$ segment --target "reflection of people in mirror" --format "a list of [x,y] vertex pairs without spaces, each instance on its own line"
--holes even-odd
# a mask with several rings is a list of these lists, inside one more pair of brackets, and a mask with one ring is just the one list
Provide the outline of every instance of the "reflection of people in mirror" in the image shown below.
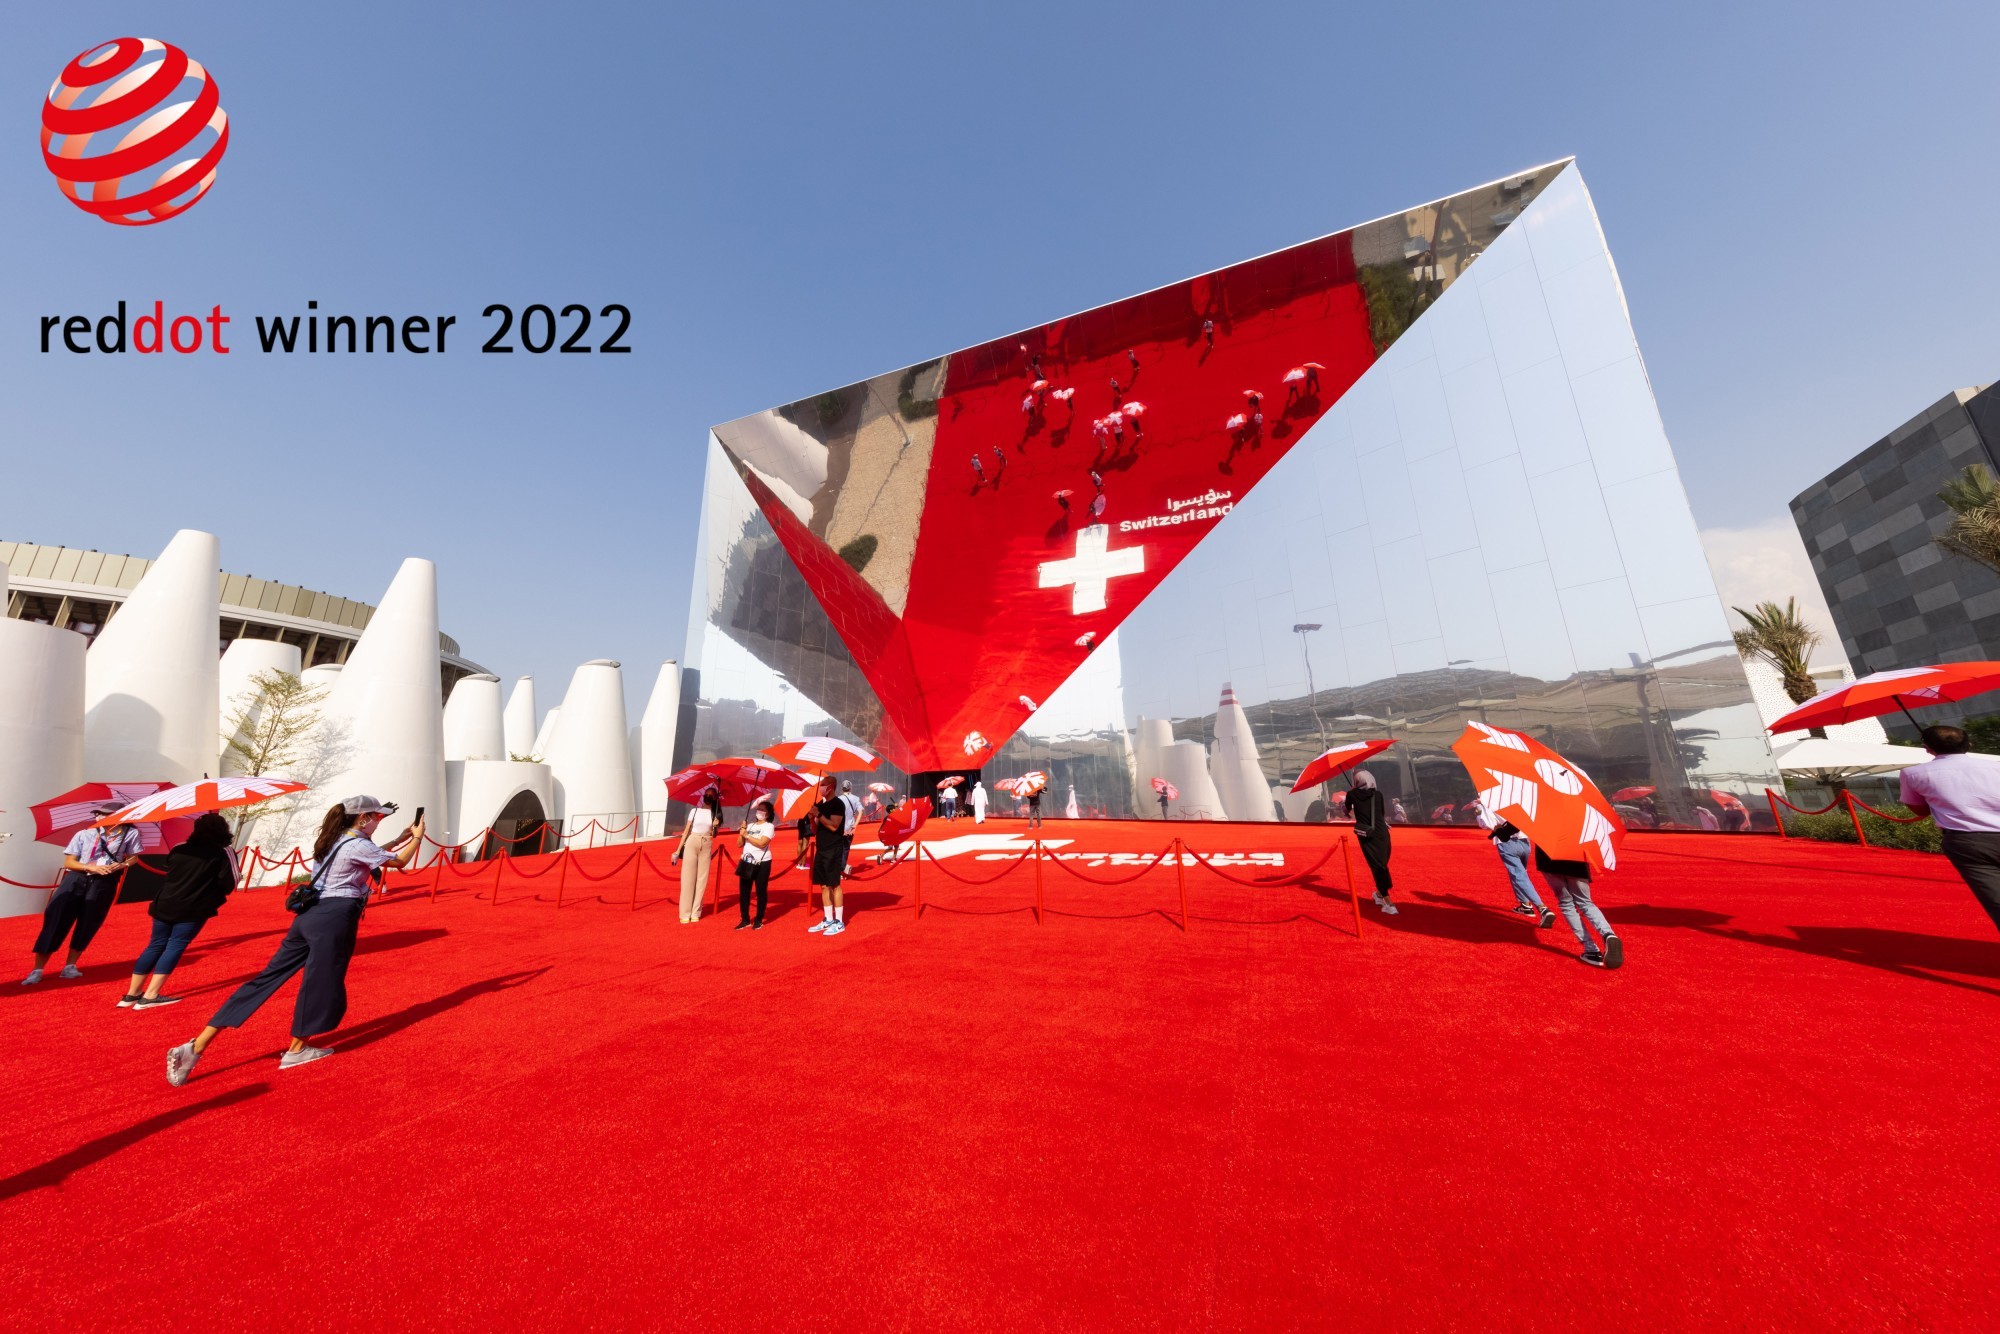
[[1202,326],[1202,336],[1206,345],[1209,349],[1213,349],[1215,338],[1215,326],[1212,319],[1204,319]]

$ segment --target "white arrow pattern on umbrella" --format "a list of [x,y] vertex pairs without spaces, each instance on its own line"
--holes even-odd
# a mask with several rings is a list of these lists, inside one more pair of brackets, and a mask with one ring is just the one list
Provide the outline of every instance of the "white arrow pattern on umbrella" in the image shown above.
[[178,814],[190,814],[249,804],[287,794],[307,790],[306,784],[290,780],[252,776],[205,780],[182,785],[152,794],[122,808],[98,823],[105,824],[155,821],[170,818]]

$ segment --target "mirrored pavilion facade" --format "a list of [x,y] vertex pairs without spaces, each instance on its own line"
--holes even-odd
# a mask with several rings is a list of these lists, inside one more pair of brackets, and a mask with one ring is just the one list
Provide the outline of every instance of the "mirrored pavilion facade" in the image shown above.
[[1464,823],[1474,788],[1449,747],[1473,718],[1532,733],[1579,765],[1617,802],[1629,825],[1734,828],[1777,774],[1704,556],[1591,200],[1568,160],[1187,281],[719,426],[711,433],[687,647],[679,763],[753,752],[785,735],[832,734],[875,748],[888,762],[874,778],[928,793],[941,775],[1049,774],[1049,809],[1115,817],[1312,820],[1326,817],[1324,790],[1289,791],[1304,765],[1326,747],[1368,737],[1397,741],[1368,766],[1408,823]]

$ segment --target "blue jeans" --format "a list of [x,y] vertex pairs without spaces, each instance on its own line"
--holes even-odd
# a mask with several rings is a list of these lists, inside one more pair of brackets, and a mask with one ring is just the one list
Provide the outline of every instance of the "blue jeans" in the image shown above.
[[1590,883],[1587,879],[1544,874],[1551,888],[1557,895],[1561,912],[1580,944],[1587,949],[1597,948],[1584,928],[1583,919],[1587,919],[1603,938],[1608,939],[1616,934],[1605,917],[1592,900]]
[[148,974],[170,974],[177,965],[184,951],[205,924],[205,920],[177,923],[168,923],[154,918],[149,942],[133,966],[132,973],[136,977]]
[[1526,837],[1517,837],[1504,841],[1495,841],[1494,845],[1508,876],[1512,890],[1518,902],[1542,912],[1546,912],[1546,906],[1529,877],[1527,867],[1532,848],[1531,842]]

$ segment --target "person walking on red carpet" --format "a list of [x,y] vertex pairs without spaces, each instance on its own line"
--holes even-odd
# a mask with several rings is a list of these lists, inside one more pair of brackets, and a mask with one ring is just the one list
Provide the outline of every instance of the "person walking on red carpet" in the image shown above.
[[815,833],[811,883],[822,890],[823,919],[808,928],[809,932],[836,936],[844,931],[844,897],[840,886],[845,871],[848,843],[844,833],[848,818],[848,808],[836,792],[836,780],[829,776],[822,779],[819,786],[819,801],[813,810]]
[[309,1038],[337,1029],[347,1010],[346,974],[356,942],[359,921],[379,870],[406,867],[421,846],[425,826],[421,815],[386,848],[373,842],[373,834],[394,806],[362,794],[344,799],[327,811],[314,844],[314,868],[305,905],[264,970],[237,989],[195,1038],[168,1051],[167,1078],[170,1085],[183,1086],[196,1063],[222,1029],[240,1027],[295,974],[305,969],[294,1009],[291,1043],[279,1061],[281,1071],[331,1056],[331,1049],[309,1045]]
[[698,922],[710,868],[714,838],[723,829],[719,789],[711,787],[703,793],[699,802],[691,811],[686,821],[680,843],[670,860],[680,868],[680,923],[687,924]]
[[205,812],[195,820],[188,838],[168,856],[164,884],[148,909],[152,922],[150,941],[134,963],[127,991],[118,1003],[120,1008],[149,1009],[177,1003],[180,997],[162,995],[163,986],[176,967],[187,946],[218,911],[237,885],[238,868],[229,847],[234,838],[227,819],[215,812]]
[[1946,724],[1923,728],[1921,738],[1932,760],[1902,769],[1899,798],[1918,816],[1930,815],[1939,828],[1945,855],[1996,927],[2000,929],[2000,758],[1970,753],[1970,740],[1964,729]]
[[1526,834],[1513,824],[1490,812],[1481,801],[1473,804],[1476,819],[1486,831],[1501,861],[1516,900],[1515,913],[1536,918],[1538,927],[1547,928],[1554,926],[1555,918],[1536,890],[1526,870],[1532,847]]
[[[68,938],[69,950],[59,977],[66,979],[80,978],[79,960],[102,926],[118,894],[124,872],[138,861],[142,843],[140,833],[133,825],[123,824],[101,829],[87,827],[79,830],[64,848],[62,880],[45,907],[43,925],[32,948],[34,963],[22,986],[40,984],[49,960]],[[98,815],[108,815],[116,806],[100,808]]]
[[[1591,868],[1587,860],[1554,860],[1537,844],[1534,848],[1535,865],[1558,900],[1558,906],[1583,950],[1581,957],[1584,963],[1608,969],[1621,968],[1624,957],[1622,942],[1592,898]],[[1601,945],[1594,942],[1585,925],[1586,919],[1601,939]]]
[[[763,928],[766,910],[771,869],[771,843],[775,836],[774,808],[770,796],[761,796],[752,804],[739,835],[742,846],[737,865],[740,919],[738,930]],[[750,915],[753,890],[756,904],[755,918]]]
[[1385,801],[1372,774],[1365,769],[1354,771],[1353,787],[1346,795],[1347,809],[1354,820],[1356,840],[1375,882],[1373,902],[1385,915],[1395,915],[1400,911],[1390,898],[1393,882],[1389,868],[1390,853],[1390,826]]

